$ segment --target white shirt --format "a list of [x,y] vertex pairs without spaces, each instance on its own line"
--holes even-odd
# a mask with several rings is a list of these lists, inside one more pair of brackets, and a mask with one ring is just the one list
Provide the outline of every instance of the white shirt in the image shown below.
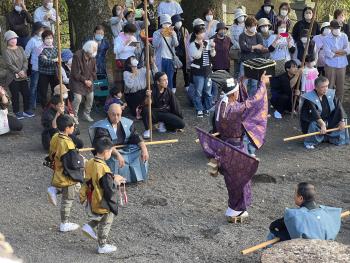
[[[120,59],[125,60],[132,56],[136,55],[135,54],[136,47],[125,45],[126,37],[124,33],[123,32],[119,34],[119,35],[114,41],[114,52],[116,55],[116,59]],[[136,37],[135,40],[136,42]]]
[[38,57],[40,54],[42,49],[43,43],[42,38],[36,35],[37,36],[33,36],[28,42],[25,48],[25,54],[27,58],[31,57],[30,63],[32,64],[32,70],[37,71],[38,71]]
[[[54,8],[50,9],[45,8],[44,6],[41,6],[35,10],[34,15],[34,23],[36,22],[40,22],[47,27],[54,33],[55,31],[56,14],[56,10]],[[50,19],[46,19],[45,16],[50,13],[51,14],[51,18]]]
[[174,1],[166,2],[162,1],[158,6],[157,13],[158,11],[158,16],[162,15],[163,14],[167,14],[171,17],[176,14],[182,14],[183,12],[182,8],[181,8],[180,4]]

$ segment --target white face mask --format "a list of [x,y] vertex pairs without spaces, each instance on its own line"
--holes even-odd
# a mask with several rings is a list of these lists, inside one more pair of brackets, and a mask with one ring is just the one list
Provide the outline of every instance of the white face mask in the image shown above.
[[286,33],[286,28],[282,27],[284,28],[278,28],[278,32],[279,34],[284,33]]
[[97,52],[95,52],[91,54],[91,57],[94,58],[97,56]]
[[16,5],[15,8],[14,6],[15,11],[19,12],[19,13],[23,10],[21,6]]
[[260,28],[261,32],[266,33],[269,31],[269,27],[267,26],[263,26]]
[[265,13],[268,13],[266,14],[270,13],[271,9],[271,6],[264,6],[264,8],[263,8]]
[[131,62],[131,66],[133,67],[137,67],[139,62],[138,61],[137,59],[132,59]]
[[51,2],[47,3],[46,7],[49,9],[52,9],[53,8],[53,4],[54,3]]
[[178,22],[176,22],[175,25],[176,28],[179,29],[182,27],[182,22],[180,21]]
[[280,15],[284,17],[288,15],[288,11],[283,9],[280,11]]
[[207,15],[206,18],[207,21],[209,22],[213,20],[213,15]]
[[312,14],[308,13],[306,14],[304,15],[306,16],[304,16],[306,20],[311,20],[312,18]]
[[154,0],[149,0],[149,4],[153,4],[152,5],[154,4]]
[[44,41],[45,45],[50,46],[54,45],[53,44],[53,39],[45,39]]
[[329,28],[325,28],[322,34],[325,35],[325,36],[330,34],[331,33],[331,29]]
[[62,99],[67,99],[68,97],[68,93],[64,93],[62,97],[64,98]]
[[307,43],[307,37],[302,37],[301,40],[302,43],[305,44]]
[[237,20],[239,23],[243,23],[245,21],[245,17],[243,16],[239,17],[238,16]]
[[339,29],[332,29],[332,34],[336,36],[339,36],[341,32],[341,31],[340,27]]
[[257,28],[256,27],[252,27],[248,29],[251,33],[256,33],[257,32]]

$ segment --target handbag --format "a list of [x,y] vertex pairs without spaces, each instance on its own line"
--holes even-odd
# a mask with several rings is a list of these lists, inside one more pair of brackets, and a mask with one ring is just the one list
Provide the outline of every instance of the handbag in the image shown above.
[[7,115],[8,113],[7,109],[3,109],[5,110],[0,110],[0,135],[7,133],[10,131],[8,120],[8,119]]
[[239,60],[241,56],[241,50],[239,49],[237,49],[233,47],[231,47],[229,53],[230,59],[233,60]]
[[173,57],[173,65],[175,69],[180,69],[184,66],[183,65],[181,61],[177,55],[175,54],[174,53],[172,49],[170,47],[167,41],[164,36],[162,36],[167,46]]

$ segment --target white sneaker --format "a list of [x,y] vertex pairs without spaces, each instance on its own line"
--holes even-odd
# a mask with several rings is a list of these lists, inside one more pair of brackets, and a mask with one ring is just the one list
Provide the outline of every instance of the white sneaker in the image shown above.
[[61,231],[59,232],[68,232],[76,230],[80,227],[78,224],[72,223],[61,223],[60,226],[59,230]]
[[97,236],[95,232],[92,227],[88,224],[84,224],[81,230],[83,231],[83,232],[86,236],[95,240],[97,240]]
[[172,93],[175,94],[176,92],[176,88],[172,88]]
[[143,134],[143,138],[145,139],[149,139],[150,137],[150,130],[145,130]]
[[50,186],[47,191],[48,195],[48,198],[49,202],[55,206],[57,206],[57,189],[55,187],[51,186]]
[[85,120],[89,122],[93,122],[95,120],[93,119],[92,118],[90,115],[91,114],[83,113],[83,116]]
[[164,123],[162,122],[157,123],[159,124],[158,129],[157,127],[158,132],[163,133],[165,133],[167,130]]
[[305,148],[310,150],[315,149],[315,146],[313,145],[305,145]]
[[117,249],[117,247],[113,245],[105,244],[104,246],[100,247],[98,247],[98,254],[105,254],[115,252]]
[[276,110],[274,113],[274,118],[278,119],[282,119],[282,117],[281,113],[280,113]]

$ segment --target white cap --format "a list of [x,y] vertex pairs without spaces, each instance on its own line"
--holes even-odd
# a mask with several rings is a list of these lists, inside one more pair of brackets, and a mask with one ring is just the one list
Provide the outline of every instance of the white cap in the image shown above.
[[198,18],[196,18],[193,22],[193,27],[200,25],[205,25],[204,21],[202,19]]

